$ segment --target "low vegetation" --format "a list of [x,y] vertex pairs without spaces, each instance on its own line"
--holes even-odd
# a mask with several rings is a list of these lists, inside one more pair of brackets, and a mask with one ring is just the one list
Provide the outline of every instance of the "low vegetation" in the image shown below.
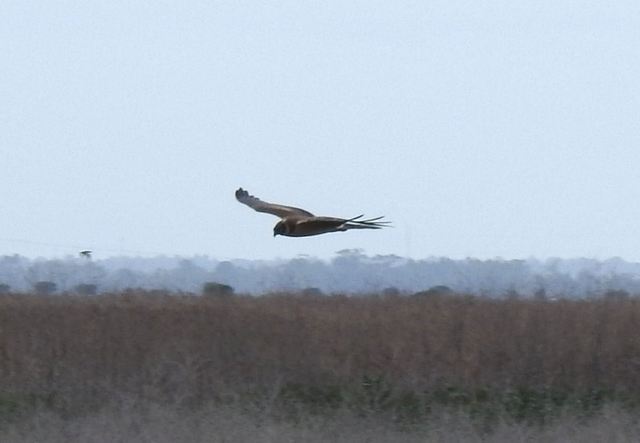
[[562,421],[588,426],[614,416],[640,437],[634,415],[640,405],[640,299],[623,295],[584,300],[471,297],[442,292],[410,297],[392,294],[351,297],[310,293],[212,297],[157,292],[132,291],[94,296],[19,294],[0,295],[0,423],[16,435],[37,415],[48,414],[53,423],[97,417],[133,405],[148,418],[150,405],[193,417],[210,410],[209,418],[232,412],[238,420],[271,421],[276,426],[291,427],[334,419],[347,423],[373,421],[391,432],[435,432],[434,423],[445,427],[449,416],[464,421],[472,436],[493,435],[513,426],[550,432]]

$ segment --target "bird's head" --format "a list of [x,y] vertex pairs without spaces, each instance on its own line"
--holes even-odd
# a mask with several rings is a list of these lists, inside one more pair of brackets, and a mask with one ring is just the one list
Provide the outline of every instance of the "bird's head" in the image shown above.
[[274,226],[273,231],[273,235],[274,237],[278,235],[283,235],[287,233],[286,224],[282,221],[280,221]]

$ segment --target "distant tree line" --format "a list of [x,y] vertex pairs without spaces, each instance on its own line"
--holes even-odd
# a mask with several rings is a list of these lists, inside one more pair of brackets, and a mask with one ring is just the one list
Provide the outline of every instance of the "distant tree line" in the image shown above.
[[222,261],[200,256],[190,258],[172,257],[140,258],[121,257],[88,261],[77,257],[49,260],[40,259],[32,260],[18,255],[0,256],[0,294],[11,292],[35,292],[43,294],[70,293],[88,295],[134,288],[154,290],[200,293],[207,295],[228,295],[234,292],[257,294],[278,291],[304,291],[310,295],[337,293],[381,293],[395,295],[449,291],[461,293],[495,296],[581,297],[616,292],[631,294],[640,294],[640,263],[629,262],[616,258],[601,261],[592,259],[505,260],[501,259],[481,260],[472,258],[457,260],[445,258],[409,259],[393,255],[368,256],[359,250],[342,250],[329,261],[306,257],[272,261],[244,260]]

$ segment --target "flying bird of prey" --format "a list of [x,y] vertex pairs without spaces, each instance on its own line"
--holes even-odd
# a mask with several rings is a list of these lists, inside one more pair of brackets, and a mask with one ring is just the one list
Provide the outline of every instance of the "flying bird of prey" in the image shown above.
[[269,213],[282,218],[274,227],[273,236],[280,235],[294,237],[310,236],[333,232],[340,232],[352,229],[379,229],[389,225],[390,221],[380,221],[383,217],[379,217],[362,220],[363,215],[348,219],[332,217],[316,216],[304,209],[266,202],[249,194],[246,190],[239,188],[235,193],[236,199],[240,202],[259,212]]
[[92,251],[90,250],[82,250],[84,251],[80,251],[79,254],[80,256],[87,259],[91,259],[91,257]]

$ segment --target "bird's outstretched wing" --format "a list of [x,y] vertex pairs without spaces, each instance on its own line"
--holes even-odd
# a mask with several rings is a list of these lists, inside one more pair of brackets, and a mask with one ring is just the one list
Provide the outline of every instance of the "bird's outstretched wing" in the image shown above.
[[236,199],[240,202],[248,206],[257,211],[272,214],[282,218],[290,216],[294,216],[313,217],[313,214],[305,210],[299,208],[276,204],[265,202],[249,194],[246,190],[239,188],[235,193]]

